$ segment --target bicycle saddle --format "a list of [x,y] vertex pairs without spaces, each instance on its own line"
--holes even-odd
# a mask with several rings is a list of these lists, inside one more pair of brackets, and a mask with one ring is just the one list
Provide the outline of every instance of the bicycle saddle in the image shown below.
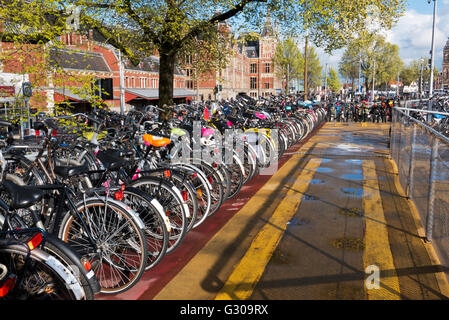
[[45,193],[42,190],[35,187],[29,186],[24,186],[18,185],[13,182],[9,180],[4,180],[3,183],[4,186],[9,193],[11,197],[11,201],[10,206],[12,209],[16,209],[27,208],[40,201]]
[[111,170],[116,170],[127,164],[127,161],[123,158],[119,156],[119,153],[115,150],[105,150],[103,151],[99,151],[96,156],[99,159],[106,169]]
[[150,145],[156,147],[163,147],[168,145],[171,141],[169,138],[154,136],[150,134],[144,134],[143,137],[143,139],[146,145]]
[[82,174],[87,172],[88,170],[88,166],[89,165],[86,164],[79,166],[55,166],[54,169],[55,174],[59,175],[60,176],[65,179],[74,176]]

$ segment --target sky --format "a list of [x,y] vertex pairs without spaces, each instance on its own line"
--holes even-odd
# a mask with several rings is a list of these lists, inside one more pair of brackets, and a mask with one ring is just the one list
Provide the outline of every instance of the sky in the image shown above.
[[[396,25],[392,29],[385,32],[386,37],[388,42],[398,45],[400,56],[406,65],[411,61],[423,57],[430,58],[430,54],[432,34],[433,17],[434,1],[429,4],[427,0],[407,0],[407,4],[405,14],[401,17]],[[435,48],[435,67],[441,71],[443,58],[443,49],[449,38],[449,0],[437,0],[437,14],[436,25]],[[320,60],[323,66],[327,63],[338,71],[338,63],[344,50],[335,51],[331,56],[325,54],[323,50],[318,49]]]

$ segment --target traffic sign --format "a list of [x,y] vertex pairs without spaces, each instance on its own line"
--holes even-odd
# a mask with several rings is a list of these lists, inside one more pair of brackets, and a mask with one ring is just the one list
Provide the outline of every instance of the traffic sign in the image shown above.
[[25,82],[22,84],[22,88],[23,96],[27,97],[31,97],[32,95],[32,86],[30,82]]

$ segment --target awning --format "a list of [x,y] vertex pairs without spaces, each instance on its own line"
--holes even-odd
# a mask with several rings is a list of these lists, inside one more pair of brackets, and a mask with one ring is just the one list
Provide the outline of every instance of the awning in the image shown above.
[[[65,89],[55,88],[54,90],[55,96],[59,94],[59,100],[56,96],[55,98],[55,102],[61,102],[67,100],[66,98],[79,102],[84,101],[90,101],[92,96],[88,96],[82,97],[79,95],[74,93],[69,89]],[[118,97],[114,97],[114,100],[120,100],[120,98]]]
[[[159,96],[158,89],[148,89],[138,88],[134,88],[132,89],[126,89],[125,92],[125,99],[127,102],[137,98],[149,100],[155,100],[159,99]],[[173,97],[176,98],[184,98],[194,96],[197,94],[193,91],[186,89],[175,88],[174,91]]]

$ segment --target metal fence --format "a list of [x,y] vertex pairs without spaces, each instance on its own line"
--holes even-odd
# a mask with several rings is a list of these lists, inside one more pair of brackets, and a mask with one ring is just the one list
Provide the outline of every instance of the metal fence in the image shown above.
[[399,180],[408,197],[414,201],[425,229],[427,239],[432,242],[443,265],[449,266],[449,139],[438,132],[428,125],[409,116],[411,111],[406,104],[406,108],[394,108],[391,130],[390,154],[396,163],[399,171]]

